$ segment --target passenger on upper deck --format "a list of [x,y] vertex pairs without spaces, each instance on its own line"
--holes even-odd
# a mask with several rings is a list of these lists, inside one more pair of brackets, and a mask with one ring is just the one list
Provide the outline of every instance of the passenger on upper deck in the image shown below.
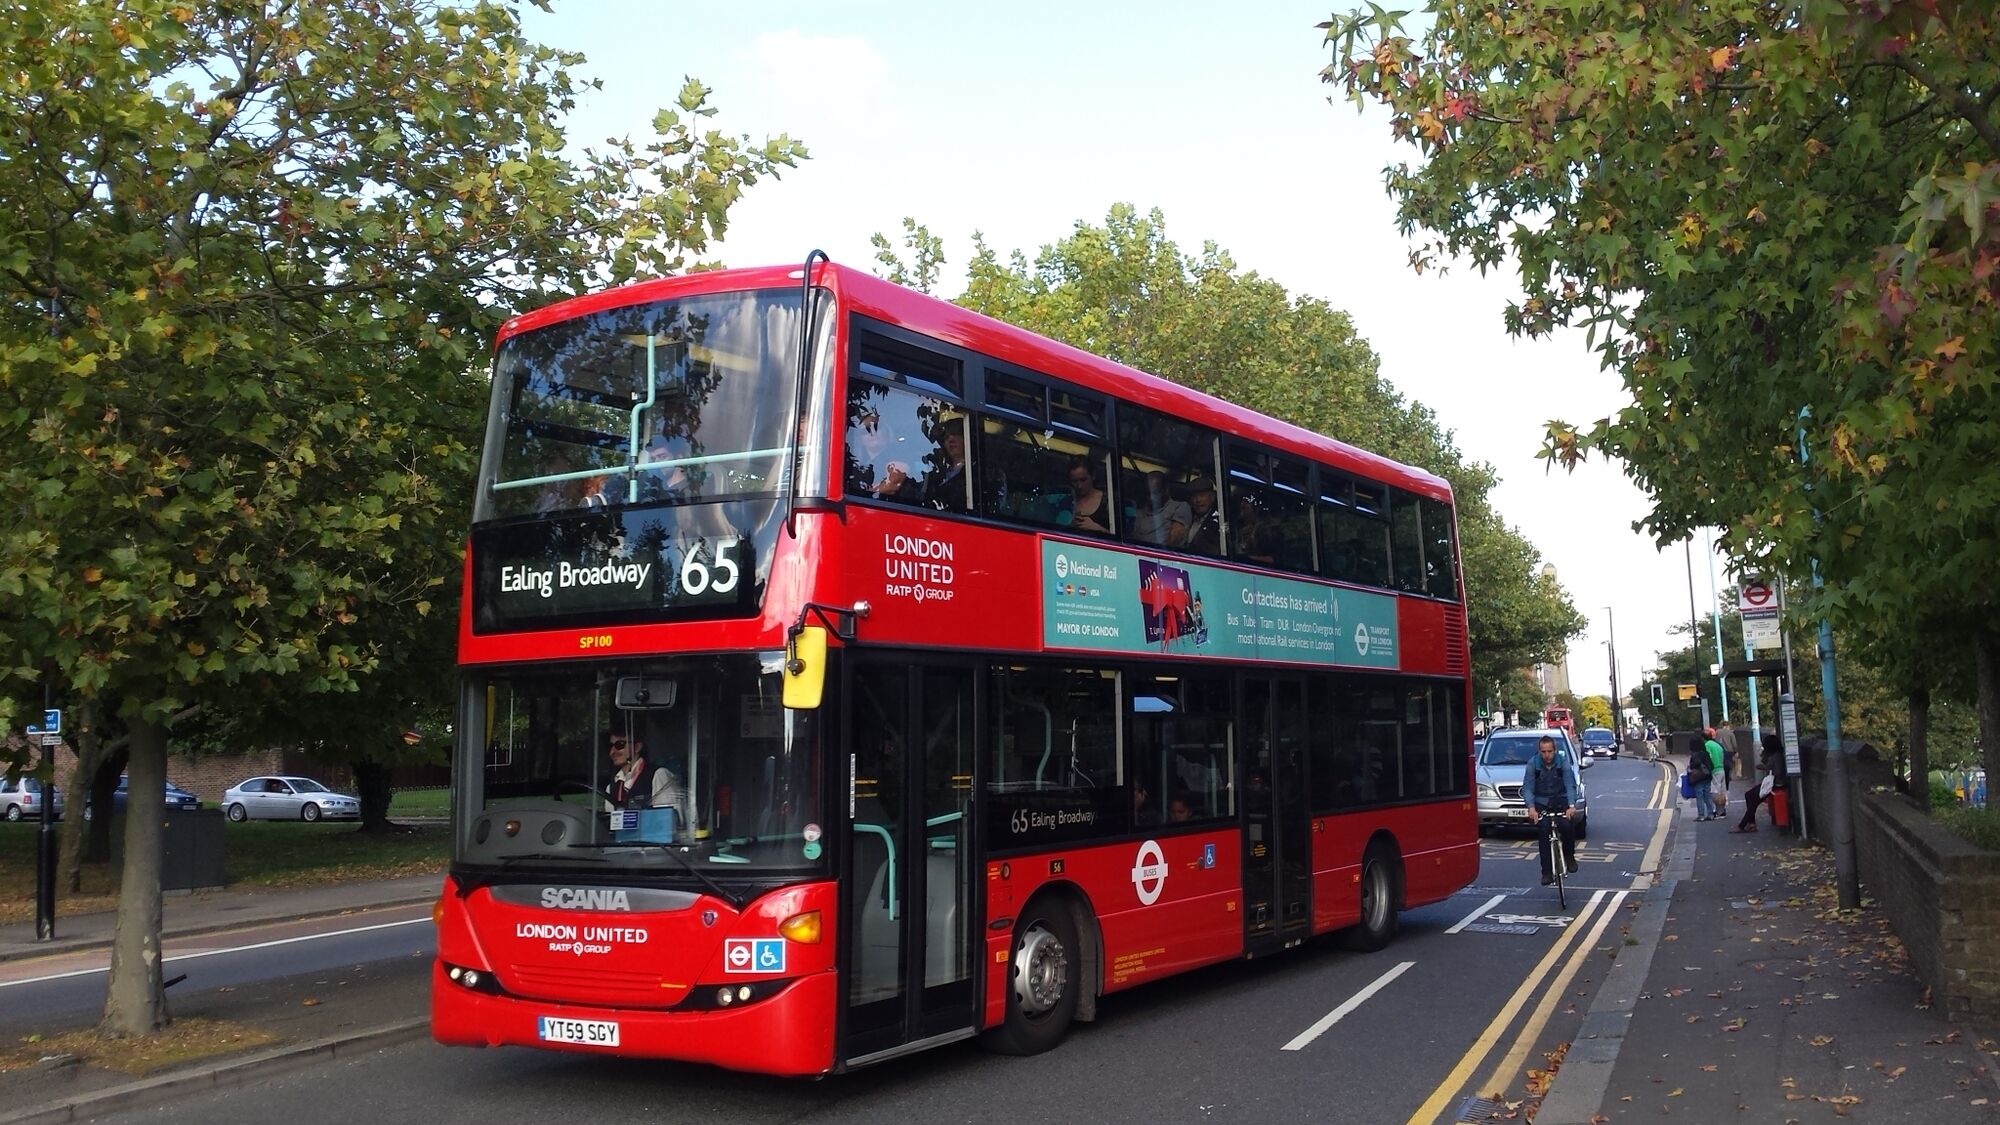
[[1276,563],[1275,553],[1261,507],[1253,496],[1239,492],[1231,522],[1232,553],[1237,558],[1247,562],[1268,566]]
[[1216,496],[1214,482],[1206,476],[1197,478],[1188,485],[1186,491],[1192,519],[1185,541],[1185,549],[1194,553],[1209,555],[1220,555],[1222,542],[1221,516],[1216,506]]
[[965,512],[969,510],[968,485],[966,470],[966,446],[963,419],[954,419],[943,424],[938,430],[939,450],[933,457],[937,465],[924,481],[924,503],[934,509],[952,512]]
[[1132,519],[1130,534],[1139,541],[1165,547],[1181,547],[1192,521],[1192,513],[1188,503],[1172,498],[1166,472],[1158,470],[1147,472],[1145,495],[1141,497]]
[[1069,520],[1067,525],[1071,530],[1103,534],[1108,534],[1112,531],[1108,497],[1096,484],[1095,475],[1089,461],[1081,457],[1072,459],[1069,469],[1069,480],[1072,494]]

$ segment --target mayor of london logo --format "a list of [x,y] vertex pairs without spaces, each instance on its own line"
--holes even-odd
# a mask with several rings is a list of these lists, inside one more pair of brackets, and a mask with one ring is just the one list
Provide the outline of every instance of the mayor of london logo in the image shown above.
[[1167,875],[1167,868],[1162,850],[1156,841],[1149,839],[1140,844],[1130,876],[1141,904],[1151,906],[1161,897]]

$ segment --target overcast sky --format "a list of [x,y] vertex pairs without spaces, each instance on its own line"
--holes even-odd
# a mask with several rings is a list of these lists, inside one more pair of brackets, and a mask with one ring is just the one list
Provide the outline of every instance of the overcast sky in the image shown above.
[[[1380,112],[1359,113],[1318,78],[1330,55],[1314,25],[1330,17],[1327,0],[1218,7],[1212,3],[943,5],[888,3],[682,5],[633,0],[557,0],[554,16],[528,10],[528,31],[540,41],[587,54],[586,75],[603,80],[571,119],[573,143],[649,134],[653,112],[672,103],[685,75],[712,86],[716,128],[758,140],[783,132],[807,143],[813,157],[781,180],[760,182],[733,211],[727,241],[710,256],[733,266],[798,262],[814,247],[849,265],[872,265],[871,233],[900,238],[902,217],[913,216],[944,239],[948,265],[940,296],[959,293],[974,230],[999,252],[1037,250],[1122,201],[1164,212],[1168,235],[1187,252],[1214,240],[1245,269],[1348,311],[1399,391],[1432,407],[1466,454],[1499,470],[1498,508],[1535,543],[1592,626],[1572,643],[1569,669],[1578,694],[1608,692],[1607,631],[1615,623],[1620,684],[1629,691],[1689,620],[1689,565],[1679,543],[1662,552],[1630,526],[1646,511],[1643,496],[1617,468],[1595,460],[1573,473],[1548,471],[1534,456],[1547,420],[1594,421],[1622,403],[1621,389],[1575,334],[1529,343],[1505,335],[1501,311],[1517,287],[1512,275],[1413,273],[1380,174],[1399,155]],[[1711,608],[1711,571],[1700,541],[1693,548],[1694,603],[1704,616]]]

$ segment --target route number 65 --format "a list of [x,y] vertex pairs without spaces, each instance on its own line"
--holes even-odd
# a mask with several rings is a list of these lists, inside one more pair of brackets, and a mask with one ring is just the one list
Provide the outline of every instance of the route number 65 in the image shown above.
[[704,544],[700,543],[686,551],[680,570],[680,583],[683,593],[692,596],[698,596],[711,590],[719,595],[734,591],[740,579],[740,571],[732,552],[740,541],[736,536],[716,541],[713,554],[715,560],[712,566],[702,560],[701,551]]

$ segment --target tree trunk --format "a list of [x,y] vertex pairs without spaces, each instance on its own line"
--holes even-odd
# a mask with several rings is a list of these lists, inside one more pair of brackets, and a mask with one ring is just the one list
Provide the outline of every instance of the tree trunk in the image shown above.
[[1991,784],[2000,777],[2000,634],[1990,629],[1975,632],[1974,643],[1976,658],[1978,728],[1984,768],[1989,781],[1989,808],[1993,803]]
[[89,791],[104,752],[103,740],[97,734],[91,710],[87,707],[80,709],[79,733],[75,745],[78,761],[63,786],[69,802],[60,834],[58,885],[67,894],[79,894],[81,889],[81,865],[83,860],[85,829],[81,796]]
[[1927,737],[1930,702],[1928,687],[1918,686],[1909,691],[1909,730],[1908,767],[1909,773],[1908,792],[1921,809],[1930,810]]
[[[88,795],[92,810],[92,818],[87,827],[83,859],[89,862],[109,862],[111,858],[111,832],[115,790],[119,776],[125,772],[130,751],[127,747],[104,758],[88,779]],[[164,777],[164,761],[161,768]]]
[[360,832],[392,832],[395,828],[388,819],[388,810],[393,793],[391,771],[387,766],[378,762],[357,761],[350,763],[360,807]]
[[[104,1011],[99,1027],[100,1034],[112,1038],[146,1036],[161,1030],[169,1020],[162,981],[161,946],[162,910],[161,869],[164,803],[156,799],[131,799],[126,810],[123,868]],[[130,794],[154,795],[164,791],[166,764],[166,730],[147,720],[135,720],[130,726]],[[110,815],[98,815],[97,821],[108,824]],[[109,814],[109,798],[98,808]]]

